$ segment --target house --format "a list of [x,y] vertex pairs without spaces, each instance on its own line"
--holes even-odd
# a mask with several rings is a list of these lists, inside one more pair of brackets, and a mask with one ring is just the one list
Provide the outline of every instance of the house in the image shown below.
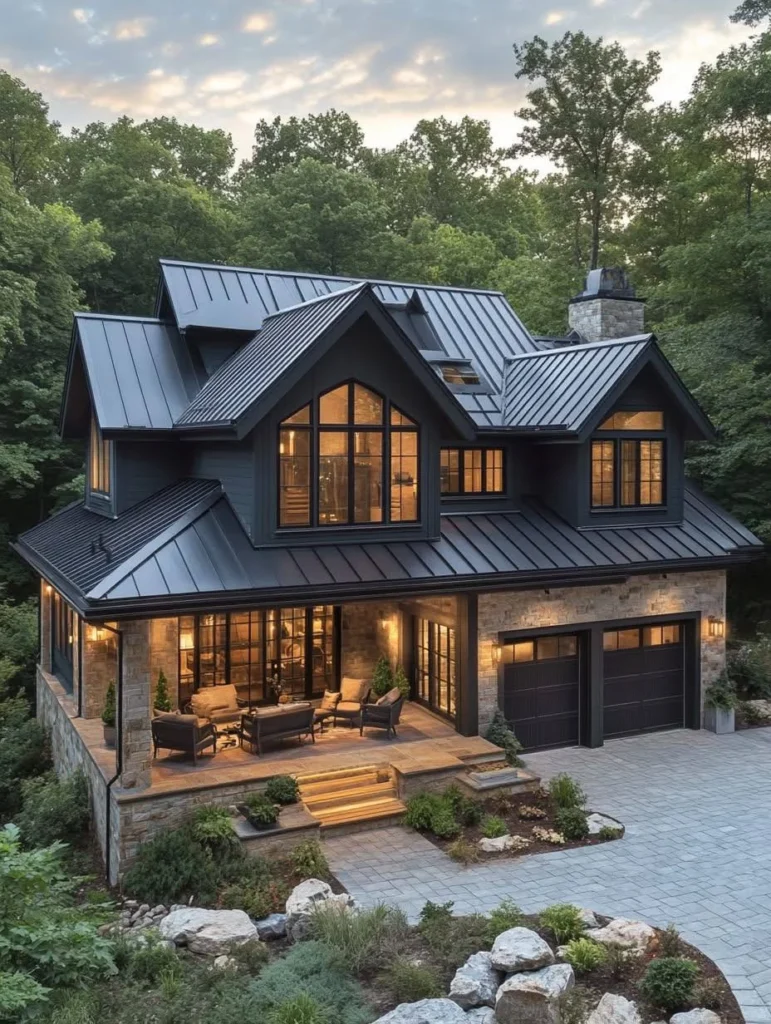
[[[61,414],[61,435],[87,448],[85,496],[18,538],[15,549],[41,577],[38,713],[51,730],[57,768],[85,767],[91,779],[99,835],[113,877],[147,836],[197,801],[232,801],[271,761],[246,755],[223,774],[219,753],[196,768],[152,755],[151,708],[156,677],[162,669],[178,708],[206,687],[231,686],[253,707],[275,701],[276,692],[311,701],[339,688],[341,677],[368,678],[381,655],[405,669],[414,707],[444,732],[431,749],[459,763],[500,707],[527,750],[585,743],[660,729],[701,727],[703,690],[724,667],[726,570],[758,555],[761,542],[684,478],[684,444],[713,439],[713,427],[644,326],[644,306],[622,271],[594,271],[571,306],[569,337],[534,339],[500,293],[166,261],[160,264],[156,316],[142,318],[76,313]],[[110,681],[119,691],[117,755],[104,748],[99,721]],[[382,762],[384,742],[364,737],[365,757]]]

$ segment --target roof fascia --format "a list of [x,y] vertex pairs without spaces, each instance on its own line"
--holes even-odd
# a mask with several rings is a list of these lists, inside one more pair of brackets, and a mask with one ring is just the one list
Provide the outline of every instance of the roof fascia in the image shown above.
[[[80,347],[80,342],[76,318],[74,318],[68,355],[67,364],[60,408],[58,427],[59,436],[64,440],[67,419],[69,396],[73,373],[76,352]],[[81,351],[81,364],[86,377],[85,362]]]
[[71,606],[83,616],[87,613],[89,606],[85,601],[82,591],[67,577],[62,574],[45,559],[40,556],[22,540],[18,540],[10,544],[11,549],[24,561],[29,565],[44,579],[63,595]]

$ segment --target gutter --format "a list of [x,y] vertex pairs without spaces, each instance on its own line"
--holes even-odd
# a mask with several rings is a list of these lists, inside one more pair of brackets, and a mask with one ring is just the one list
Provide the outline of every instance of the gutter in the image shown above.
[[105,873],[108,886],[110,885],[111,851],[111,790],[122,774],[122,734],[123,728],[122,717],[123,673],[123,639],[121,630],[103,624],[103,628],[113,633],[117,638],[117,664],[116,697],[116,771],[112,778],[107,781],[105,791],[106,800],[105,815]]

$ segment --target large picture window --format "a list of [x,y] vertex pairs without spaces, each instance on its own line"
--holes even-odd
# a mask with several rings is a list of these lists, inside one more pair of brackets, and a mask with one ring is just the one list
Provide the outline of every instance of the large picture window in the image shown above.
[[440,468],[441,494],[448,495],[502,494],[504,490],[504,450],[499,448],[480,448],[452,449],[448,448],[441,451]]
[[[593,509],[655,507],[664,505],[665,485],[665,441],[654,434],[664,429],[663,413],[656,411],[635,411],[631,412],[616,412],[603,423],[599,430],[604,436],[591,441],[591,503]],[[639,435],[630,437],[630,433]]]
[[419,438],[417,424],[376,392],[356,382],[349,382],[323,393],[315,403],[310,403],[282,422],[279,428],[279,523],[280,527],[365,525],[369,524],[415,522],[419,519]]
[[94,417],[92,416],[89,452],[89,486],[92,493],[109,496],[111,492],[112,443],[103,439]]

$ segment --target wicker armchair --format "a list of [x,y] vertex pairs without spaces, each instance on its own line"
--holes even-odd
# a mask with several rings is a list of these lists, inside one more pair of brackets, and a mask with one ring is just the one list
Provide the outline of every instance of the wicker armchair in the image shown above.
[[396,726],[399,722],[400,716],[405,698],[401,695],[391,703],[377,704],[363,704],[361,709],[360,722],[360,736],[365,728],[379,728],[387,730],[387,739],[396,736]]
[[194,715],[180,715],[172,713],[162,713],[151,719],[151,726],[153,745],[153,756],[157,757],[159,748],[191,754],[196,764],[198,755],[211,746],[212,753],[216,754],[216,735],[215,726],[209,722],[203,722]]

